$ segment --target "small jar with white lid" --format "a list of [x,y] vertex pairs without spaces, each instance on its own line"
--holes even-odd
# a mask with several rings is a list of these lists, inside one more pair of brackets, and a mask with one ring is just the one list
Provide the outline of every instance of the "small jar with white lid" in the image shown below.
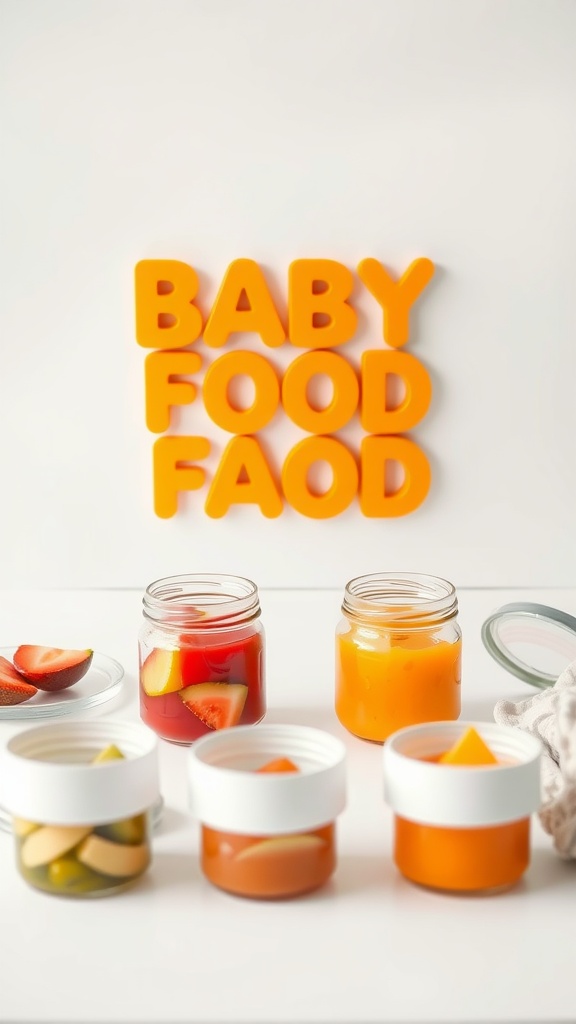
[[[530,817],[540,806],[540,767],[541,743],[537,738],[520,730],[487,722],[438,722],[403,729],[390,736],[384,748],[384,798],[394,813],[394,860],[400,872],[409,880],[427,887],[451,892],[481,892],[498,891],[516,884],[530,864]],[[439,758],[450,750],[467,727],[473,727],[496,758],[497,764],[468,766],[439,763]]]
[[219,888],[238,895],[255,898],[283,898],[296,896],[315,889],[326,883],[336,868],[336,821],[346,802],[345,749],[341,741],[324,731],[309,727],[292,725],[258,725],[226,730],[200,739],[189,752],[189,778],[192,809],[201,826],[201,867],[207,879]]
[[148,867],[151,861],[150,812],[159,799],[158,742],[153,732],[142,725],[102,720],[94,723],[69,723],[40,726],[15,734],[0,752],[0,803],[12,816],[18,871],[31,886],[52,894],[81,897],[103,896],[121,891],[133,883]]

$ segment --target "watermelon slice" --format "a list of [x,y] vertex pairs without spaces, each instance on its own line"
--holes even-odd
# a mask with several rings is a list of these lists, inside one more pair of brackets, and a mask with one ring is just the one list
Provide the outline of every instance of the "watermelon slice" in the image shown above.
[[231,727],[238,724],[245,704],[249,688],[245,684],[215,683],[206,682],[191,685],[180,691],[178,695],[189,710],[194,714],[208,727],[215,730]]

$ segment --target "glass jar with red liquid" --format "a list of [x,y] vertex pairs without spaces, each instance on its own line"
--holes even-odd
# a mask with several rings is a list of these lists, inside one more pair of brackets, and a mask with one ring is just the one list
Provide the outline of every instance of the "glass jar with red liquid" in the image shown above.
[[190,744],[200,737],[219,729],[258,723],[265,715],[265,640],[257,586],[249,580],[237,576],[214,574],[188,574],[159,579],[147,587],[143,600],[144,625],[139,636],[140,673],[139,673],[141,719],[162,738],[179,744]]

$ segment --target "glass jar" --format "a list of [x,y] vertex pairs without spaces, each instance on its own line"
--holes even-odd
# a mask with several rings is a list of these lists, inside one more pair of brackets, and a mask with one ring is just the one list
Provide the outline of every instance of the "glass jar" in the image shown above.
[[442,579],[421,574],[382,573],[357,577],[346,585],[342,608],[343,616],[336,629],[336,713],[341,723],[352,733],[361,738],[381,742],[401,727],[428,721],[457,719],[460,713],[461,633],[457,620],[458,606],[454,585]]
[[[431,888],[455,892],[492,892],[515,885],[530,864],[530,816],[540,805],[540,768],[541,744],[536,737],[514,728],[488,723],[462,723],[442,722],[403,729],[390,738],[384,748],[384,797],[394,812],[394,860],[400,872],[411,881]],[[469,725],[475,729],[497,759],[497,764],[468,766],[438,763],[440,757],[449,750]]]
[[186,574],[158,580],[148,587],[143,598],[144,625],[139,637],[140,685],[140,712],[142,720],[162,738],[176,743],[187,744],[214,730],[259,722],[265,714],[265,645],[264,630],[260,620],[260,604],[256,584],[244,578],[228,575]]
[[201,828],[201,866],[206,877],[215,886],[237,895],[255,898],[284,898],[296,896],[315,889],[327,882],[336,867],[336,818],[345,807],[345,749],[340,740],[318,729],[292,725],[264,725],[236,729],[205,737],[192,747],[189,757],[189,777],[192,808]]
[[55,895],[90,897],[114,894],[133,884],[151,862],[150,828],[151,810],[159,799],[157,740],[153,733],[138,724],[103,721],[96,723],[70,723],[38,727],[16,734],[0,753],[0,801],[12,816],[12,829],[16,844],[16,861],[20,875],[33,887]]

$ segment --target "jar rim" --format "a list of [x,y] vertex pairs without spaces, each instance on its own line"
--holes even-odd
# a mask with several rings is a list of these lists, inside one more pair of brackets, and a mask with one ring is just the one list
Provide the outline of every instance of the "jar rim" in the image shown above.
[[448,580],[428,574],[409,572],[383,572],[362,575],[354,578],[346,584],[342,610],[347,617],[376,624],[398,623],[420,625],[442,622],[455,616],[459,610],[455,586]]
[[143,613],[145,617],[164,626],[197,630],[223,628],[247,623],[261,614],[257,584],[244,577],[227,574],[199,573],[188,573],[157,579],[147,586],[143,599]]

